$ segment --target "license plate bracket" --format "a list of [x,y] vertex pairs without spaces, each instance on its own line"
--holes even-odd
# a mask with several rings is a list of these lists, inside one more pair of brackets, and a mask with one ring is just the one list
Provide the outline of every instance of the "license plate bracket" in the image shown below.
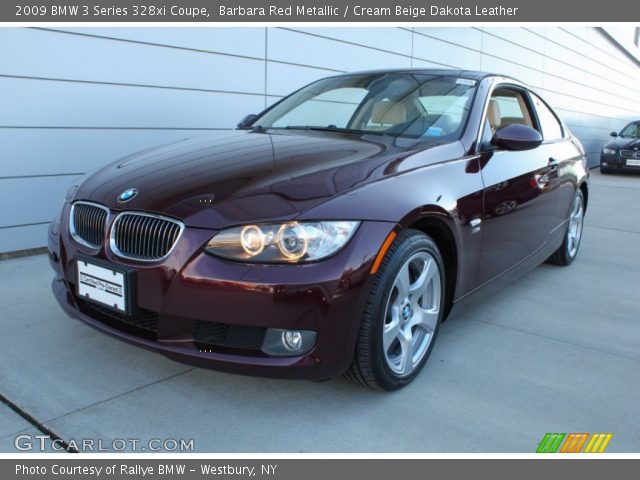
[[123,314],[130,315],[134,312],[133,298],[135,275],[135,270],[114,265],[104,261],[78,256],[76,260],[76,293],[79,298],[106,307]]

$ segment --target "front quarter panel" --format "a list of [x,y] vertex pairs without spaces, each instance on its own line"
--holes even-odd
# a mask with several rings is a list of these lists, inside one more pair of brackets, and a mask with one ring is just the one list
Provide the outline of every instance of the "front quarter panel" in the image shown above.
[[[446,224],[455,239],[458,256],[458,274],[454,299],[461,297],[476,286],[476,273],[479,253],[481,249],[481,227],[476,222],[482,218],[482,195],[483,185],[477,156],[463,157],[461,145],[459,155],[422,167],[407,170],[379,181],[371,183],[327,202],[304,213],[300,219],[349,219],[394,222],[401,228],[409,227],[425,217],[436,217]],[[420,159],[418,153],[402,161],[419,165]]]

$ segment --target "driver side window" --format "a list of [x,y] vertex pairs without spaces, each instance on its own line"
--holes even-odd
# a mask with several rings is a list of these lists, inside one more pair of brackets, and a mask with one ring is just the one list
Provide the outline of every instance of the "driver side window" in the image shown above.
[[483,131],[481,139],[481,146],[482,150],[489,150],[494,148],[491,142],[493,136],[497,130],[511,124],[520,124],[535,128],[528,99],[525,95],[523,90],[513,87],[498,87],[493,92],[490,98],[483,127]]

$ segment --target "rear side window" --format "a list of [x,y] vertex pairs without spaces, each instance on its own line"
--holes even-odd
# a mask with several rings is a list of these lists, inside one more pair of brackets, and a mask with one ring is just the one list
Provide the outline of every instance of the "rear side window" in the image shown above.
[[541,125],[542,134],[545,141],[553,141],[562,139],[564,137],[562,126],[555,114],[551,110],[538,96],[532,93],[531,95],[537,112],[539,121]]

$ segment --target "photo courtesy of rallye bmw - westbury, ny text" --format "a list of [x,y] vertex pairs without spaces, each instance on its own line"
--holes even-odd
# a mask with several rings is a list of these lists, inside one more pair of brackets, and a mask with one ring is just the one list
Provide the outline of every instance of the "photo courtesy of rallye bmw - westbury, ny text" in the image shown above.
[[443,476],[626,478],[635,474],[640,460],[640,296],[640,230],[635,221],[640,215],[640,6],[621,0],[572,6],[547,0],[428,2],[246,1],[18,0],[0,7],[0,478],[224,478],[307,479]]
[[95,465],[61,464],[54,462],[49,465],[28,465],[17,463],[15,467],[15,475],[20,478],[41,476],[46,477],[70,478],[78,476],[90,478],[114,478],[118,477],[137,478],[152,478],[156,476],[166,478],[182,477],[188,474],[195,474],[206,478],[210,476],[222,477],[266,477],[277,478],[276,475],[278,467],[277,463],[246,465],[235,465],[222,462],[214,465],[205,461],[199,464],[197,469],[193,466],[182,463],[160,463],[152,465],[144,465],[133,463],[110,463],[103,465]]

